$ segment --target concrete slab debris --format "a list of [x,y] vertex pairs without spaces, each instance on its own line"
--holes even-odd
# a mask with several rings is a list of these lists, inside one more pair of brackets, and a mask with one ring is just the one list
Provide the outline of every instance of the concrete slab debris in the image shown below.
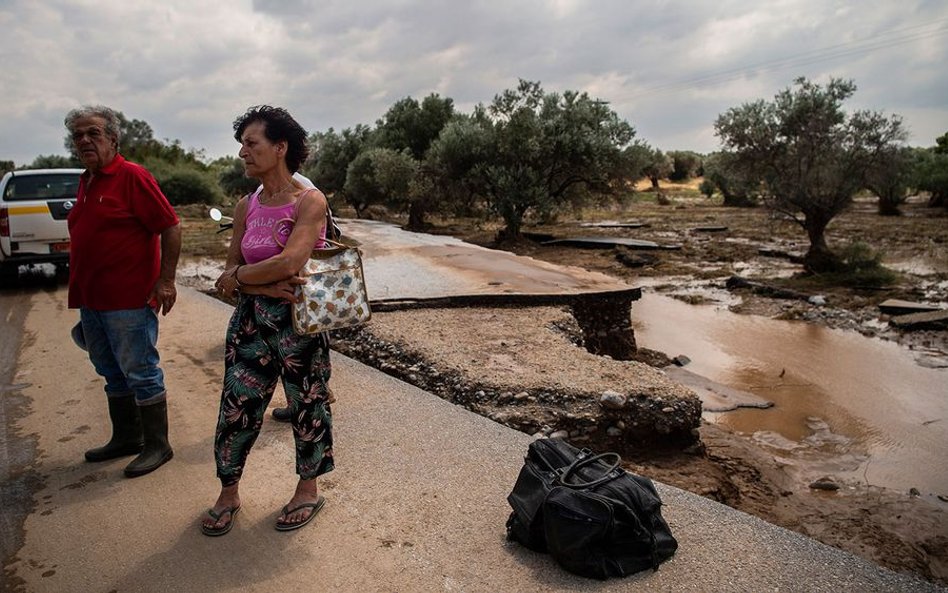
[[668,377],[692,389],[698,396],[702,403],[702,409],[707,412],[722,412],[731,411],[741,407],[766,409],[774,406],[773,402],[763,399],[752,393],[729,387],[675,365],[670,365],[662,369]]
[[895,316],[890,319],[890,325],[898,328],[916,330],[928,329],[939,330],[948,329],[948,310],[937,310],[939,311],[921,312]]
[[879,309],[883,314],[894,315],[903,315],[915,313],[932,312],[942,310],[939,306],[897,299],[889,299],[877,305]]
[[601,221],[599,222],[593,222],[579,223],[579,227],[608,228],[642,228],[649,227],[650,223],[638,222],[630,222],[608,221]]
[[542,245],[553,245],[570,246],[590,248],[609,248],[617,246],[624,246],[632,249],[649,250],[676,250],[681,249],[681,245],[662,245],[652,241],[643,240],[619,237],[569,237],[543,241]]

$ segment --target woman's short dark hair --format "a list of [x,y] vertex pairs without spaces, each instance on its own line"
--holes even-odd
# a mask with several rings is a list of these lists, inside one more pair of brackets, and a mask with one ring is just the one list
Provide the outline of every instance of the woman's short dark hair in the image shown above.
[[290,172],[296,173],[309,155],[309,148],[307,144],[307,134],[304,128],[283,108],[266,105],[252,106],[241,116],[234,121],[233,126],[235,139],[240,142],[246,127],[252,123],[259,121],[264,123],[264,135],[271,142],[287,141],[286,163]]

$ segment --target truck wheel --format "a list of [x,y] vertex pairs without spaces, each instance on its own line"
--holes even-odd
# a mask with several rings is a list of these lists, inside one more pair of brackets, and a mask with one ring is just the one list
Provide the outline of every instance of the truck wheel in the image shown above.
[[69,276],[69,268],[68,264],[55,264],[55,277],[58,283],[64,283],[68,282]]

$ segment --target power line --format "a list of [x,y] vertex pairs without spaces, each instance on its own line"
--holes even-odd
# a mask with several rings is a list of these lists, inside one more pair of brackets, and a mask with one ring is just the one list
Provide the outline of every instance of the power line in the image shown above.
[[[914,40],[915,35],[928,36],[932,31],[914,32],[920,29],[944,23],[948,25],[948,19],[941,19],[926,24],[883,32],[872,38],[853,41],[804,52],[795,56],[766,61],[719,72],[684,81],[662,85],[653,88],[657,89],[672,85],[687,84],[715,78],[719,76],[735,73],[742,73],[749,69],[753,69],[790,62],[797,60],[807,60],[825,54],[841,51],[861,51],[865,49],[857,46],[867,44],[887,43],[896,41],[900,43]],[[907,36],[887,41],[880,39],[884,36],[913,31]]]
[[[854,41],[804,52],[795,56],[760,62],[693,78],[650,87],[626,96],[626,100],[690,89],[710,86],[739,79],[751,73],[764,73],[867,53],[915,41],[936,37],[948,33],[948,19],[940,19],[926,24],[883,32],[873,38]],[[930,29],[938,24],[938,28]]]

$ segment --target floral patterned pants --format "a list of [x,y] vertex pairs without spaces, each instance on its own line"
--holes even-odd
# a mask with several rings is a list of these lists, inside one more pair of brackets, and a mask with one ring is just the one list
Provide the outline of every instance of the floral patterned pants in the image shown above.
[[242,295],[227,328],[225,351],[225,368],[220,408],[215,438],[215,458],[218,477],[224,486],[234,485],[240,480],[247,457],[260,432],[266,409],[281,376],[292,414],[291,422],[296,448],[296,471],[302,479],[310,479],[334,469],[332,445],[332,421],[328,387],[331,371],[328,335],[300,336],[293,331],[290,309],[286,302],[268,297]]

